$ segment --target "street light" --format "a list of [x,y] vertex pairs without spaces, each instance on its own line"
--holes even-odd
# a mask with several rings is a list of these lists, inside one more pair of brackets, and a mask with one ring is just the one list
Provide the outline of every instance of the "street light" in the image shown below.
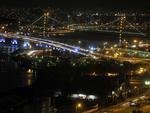
[[141,67],[141,69],[140,67],[137,71],[137,74],[142,74],[147,71],[145,70],[147,69],[145,69]]
[[5,26],[2,26],[3,31],[5,28]]
[[79,39],[78,44],[81,44],[81,41]]
[[133,40],[134,43],[137,43],[139,41],[137,40]]
[[79,102],[77,105],[77,108],[81,108],[82,106],[81,102],[80,104]]
[[78,109],[82,108],[82,104],[81,103],[77,103],[76,105],[76,109],[75,113],[79,112],[78,111]]

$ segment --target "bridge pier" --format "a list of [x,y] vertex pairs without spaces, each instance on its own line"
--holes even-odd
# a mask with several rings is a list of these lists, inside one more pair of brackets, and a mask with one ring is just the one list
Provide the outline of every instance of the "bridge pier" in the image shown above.
[[121,15],[120,19],[119,32],[119,46],[122,46],[122,39],[123,41],[122,37],[124,28],[125,24],[124,26],[125,18],[126,18],[125,15]]
[[46,28],[48,21],[49,16],[49,12],[45,12],[44,14],[43,27],[43,37],[47,36],[46,35]]

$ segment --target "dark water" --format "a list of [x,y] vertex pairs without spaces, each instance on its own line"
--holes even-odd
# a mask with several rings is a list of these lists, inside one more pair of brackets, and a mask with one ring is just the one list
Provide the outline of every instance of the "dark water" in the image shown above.
[[19,87],[30,86],[32,84],[33,80],[36,75],[36,73],[35,72],[31,73],[30,71],[34,71],[30,69],[28,69],[20,68],[11,58],[5,55],[1,55],[0,60],[0,92],[2,92],[14,89]]
[[[80,46],[86,48],[90,47],[88,46],[98,47],[102,47],[104,42],[107,42],[111,45],[120,43],[119,42],[119,34],[102,33],[97,32],[77,32],[75,33],[67,34],[63,36],[55,36],[49,37],[50,39],[66,43],[73,45]],[[128,35],[123,35],[122,37],[123,41],[124,39],[129,42],[133,42],[133,40],[143,40],[145,42],[150,42],[150,39],[149,35],[143,36],[137,36],[133,35],[127,36]],[[80,44],[77,42],[81,41],[81,43]]]

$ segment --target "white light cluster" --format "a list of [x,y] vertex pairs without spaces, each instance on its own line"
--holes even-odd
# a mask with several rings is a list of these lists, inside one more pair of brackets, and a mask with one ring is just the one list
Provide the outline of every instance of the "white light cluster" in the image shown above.
[[145,81],[145,85],[150,85],[150,81]]
[[5,41],[5,39],[4,38],[0,38],[0,43],[4,43]]
[[93,95],[80,94],[72,94],[71,97],[73,98],[77,98],[84,99],[93,100],[97,99],[97,96]]

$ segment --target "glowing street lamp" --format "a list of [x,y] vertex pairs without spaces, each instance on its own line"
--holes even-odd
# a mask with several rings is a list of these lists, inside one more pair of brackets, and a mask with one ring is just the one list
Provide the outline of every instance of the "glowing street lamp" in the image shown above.
[[114,56],[114,58],[118,58],[119,57],[119,53],[115,53]]
[[79,111],[77,110],[82,108],[82,104],[81,103],[77,103],[76,106],[76,112],[74,113],[76,113]]
[[81,41],[79,39],[78,44],[81,44]]
[[2,26],[3,31],[5,28],[5,26]]
[[146,72],[146,69],[145,69],[141,67],[141,69],[140,67],[137,71],[138,74],[142,74],[142,73]]
[[79,102],[77,105],[77,108],[81,108],[82,106],[81,102],[80,104]]
[[137,40],[133,40],[134,44],[135,43],[139,42]]

